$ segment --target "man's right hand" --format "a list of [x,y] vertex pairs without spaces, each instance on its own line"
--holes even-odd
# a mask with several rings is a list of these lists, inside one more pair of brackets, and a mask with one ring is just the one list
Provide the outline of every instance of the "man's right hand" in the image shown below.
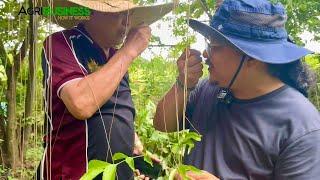
[[187,80],[187,88],[192,88],[196,86],[199,80],[202,76],[203,72],[202,71],[203,67],[202,63],[201,52],[200,52],[196,50],[187,48],[184,52],[179,58],[177,62],[178,69],[179,71],[179,75],[178,77],[180,82],[184,83],[185,81],[185,65],[187,62],[187,72],[186,76]]
[[144,25],[131,29],[127,36],[127,37],[122,49],[124,49],[131,58],[133,59],[140,55],[148,46],[151,36],[151,29],[149,26],[145,26]]
[[86,76],[86,78],[79,79],[65,84],[61,91],[60,96],[62,100],[66,106],[69,112],[77,119],[84,120],[89,118],[101,107],[111,98],[115,91],[117,89],[122,78],[126,73],[131,62],[147,48],[151,35],[151,29],[147,26],[141,26],[131,30],[128,35],[126,41],[121,49],[110,58],[106,64],[102,66],[99,70]]
[[[188,48],[180,57],[177,61],[177,65],[179,72],[178,79],[181,83],[176,83],[158,103],[156,112],[154,120],[154,125],[156,129],[165,132],[174,132],[179,130],[177,124],[177,120],[181,122],[183,115],[183,110],[185,106],[186,101],[185,94],[180,87],[178,92],[177,89],[177,85],[182,84],[186,85],[187,88],[192,88],[196,86],[199,80],[203,73],[202,72],[203,67],[202,63],[201,54],[199,51]],[[185,81],[185,76],[187,81],[185,84]],[[185,74],[185,69],[187,70]]]

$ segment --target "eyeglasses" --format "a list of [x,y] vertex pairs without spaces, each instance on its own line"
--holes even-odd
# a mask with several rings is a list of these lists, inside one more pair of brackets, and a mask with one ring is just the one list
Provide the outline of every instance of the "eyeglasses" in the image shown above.
[[206,49],[205,49],[208,56],[208,61],[209,59],[212,60],[212,51],[217,48],[220,47],[226,46],[224,44],[212,43],[212,41],[208,40],[210,39],[205,38]]

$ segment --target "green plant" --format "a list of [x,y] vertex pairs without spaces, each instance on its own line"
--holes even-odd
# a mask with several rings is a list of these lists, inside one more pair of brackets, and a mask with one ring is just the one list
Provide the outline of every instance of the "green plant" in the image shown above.
[[[137,114],[135,121],[135,125],[136,131],[144,145],[144,153],[143,151],[144,160],[150,164],[152,164],[151,156],[155,154],[161,159],[161,164],[165,172],[164,176],[157,179],[165,178],[164,179],[172,178],[173,174],[176,172],[183,174],[189,170],[198,171],[194,167],[183,165],[182,160],[183,156],[193,148],[195,141],[200,141],[201,137],[194,132],[189,132],[189,129],[174,133],[166,133],[155,130],[153,126],[153,118],[156,107],[156,103],[161,97],[172,85],[176,78],[177,73],[175,61],[166,60],[161,57],[154,57],[153,59],[147,60],[140,58],[135,60],[129,71],[131,90]],[[99,172],[98,174],[104,171],[110,164],[105,162],[98,162],[94,159],[94,166],[89,164],[89,168],[98,169],[100,170],[93,170],[90,172]],[[130,157],[121,155],[125,159]],[[126,163],[126,161],[122,159],[121,163]]]
[[135,157],[129,157],[126,155],[122,153],[117,153],[112,156],[113,161],[117,161],[122,160],[119,162],[114,164],[103,161],[97,160],[91,160],[89,163],[88,172],[84,174],[81,178],[81,180],[89,180],[93,179],[101,173],[103,173],[103,180],[114,180],[116,176],[116,171],[117,165],[118,165],[125,162],[126,163],[127,163],[129,167],[133,170],[135,169],[134,167],[134,163],[133,158]]
[[320,109],[320,55],[318,54],[319,55],[314,55],[306,57],[305,61],[316,74],[317,78],[317,81],[315,87],[313,87],[310,91],[310,93],[309,98],[312,103],[316,106],[319,111]]

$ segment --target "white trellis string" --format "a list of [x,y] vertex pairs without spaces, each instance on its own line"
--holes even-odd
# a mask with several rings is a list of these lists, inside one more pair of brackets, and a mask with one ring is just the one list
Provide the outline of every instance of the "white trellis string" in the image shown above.
[[[25,147],[24,146],[25,126],[26,128],[26,117],[24,113],[23,117],[19,118],[19,124],[18,128],[19,132],[21,139],[20,137],[21,142],[19,142],[21,147],[20,148],[19,156],[22,156],[20,157],[22,169],[24,169],[24,155],[23,151]],[[20,55],[19,60],[19,64],[20,74],[20,83],[23,84],[22,68],[22,60]],[[25,93],[24,96],[23,95],[23,93],[20,94],[20,102],[21,106],[23,104],[22,101],[24,98],[24,101],[26,96],[26,91],[22,91]],[[21,27],[21,18],[22,17],[18,16],[18,27],[19,31]],[[29,39],[28,32],[27,30],[26,35],[24,41],[26,41],[27,44],[28,42],[28,37]],[[23,173],[20,173],[20,178],[22,178],[23,177]],[[27,72],[25,70],[24,75],[26,77]],[[22,95],[22,97],[25,97],[23,98],[21,98]],[[19,3],[22,4],[22,2]],[[19,35],[18,38],[20,38]],[[19,78],[17,77],[16,77],[17,79]],[[23,131],[20,130],[24,129],[23,130]],[[17,75],[18,77],[18,72]],[[23,123],[22,121],[23,118]],[[21,48],[23,48],[22,46]],[[25,58],[24,56],[23,58]]]
[[[112,118],[110,128],[109,130],[109,134],[108,139],[109,137],[109,142],[111,142],[111,134],[114,121],[114,116],[115,112],[118,99],[119,88],[121,83],[121,79],[124,77],[121,77],[121,73],[123,69],[123,63],[121,59],[121,65],[119,73],[119,78],[120,82],[118,86],[116,91],[115,102],[113,109]],[[128,8],[126,16],[126,28],[125,32],[128,32],[129,14],[130,13],[129,6],[129,2],[128,4]],[[109,153],[107,153],[107,155],[106,160],[108,157]],[[110,147],[110,151],[112,155],[111,149]]]

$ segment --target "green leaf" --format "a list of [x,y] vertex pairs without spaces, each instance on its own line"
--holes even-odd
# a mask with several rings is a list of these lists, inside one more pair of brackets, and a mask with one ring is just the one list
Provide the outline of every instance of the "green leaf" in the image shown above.
[[188,132],[190,133],[186,134],[186,138],[188,139],[192,139],[196,141],[201,141],[201,135],[197,134],[199,133],[192,132]]
[[10,53],[6,55],[8,56],[7,57],[9,61],[10,66],[11,65],[13,65],[14,59],[12,54]]
[[125,160],[125,161],[128,165],[133,171],[135,170],[134,161],[135,160],[131,157],[127,157]]
[[174,144],[172,147],[172,153],[176,154],[177,153],[180,151],[180,145],[178,144]]
[[109,165],[104,169],[103,176],[103,180],[115,180],[116,174],[117,165],[115,164],[111,164]]
[[88,166],[89,169],[94,168],[105,167],[111,163],[109,163],[104,161],[98,160],[91,160],[88,165]]
[[177,169],[179,173],[183,178],[184,179],[188,179],[188,176],[187,178],[186,174],[188,171],[192,171],[198,173],[199,173],[202,171],[197,168],[193,166],[187,165],[179,165]]
[[114,161],[115,161],[127,158],[128,156],[122,153],[115,153],[112,158],[113,160]]
[[82,176],[80,180],[91,180],[93,179],[102,172],[103,172],[103,170],[110,164],[108,163],[103,161],[97,160],[91,160],[89,163],[88,167],[88,171]]
[[194,148],[194,144],[192,143],[190,144],[188,144],[187,149],[187,154],[190,154],[191,150]]
[[151,157],[150,157],[147,155],[144,156],[144,161],[148,163],[153,167],[153,163]]

